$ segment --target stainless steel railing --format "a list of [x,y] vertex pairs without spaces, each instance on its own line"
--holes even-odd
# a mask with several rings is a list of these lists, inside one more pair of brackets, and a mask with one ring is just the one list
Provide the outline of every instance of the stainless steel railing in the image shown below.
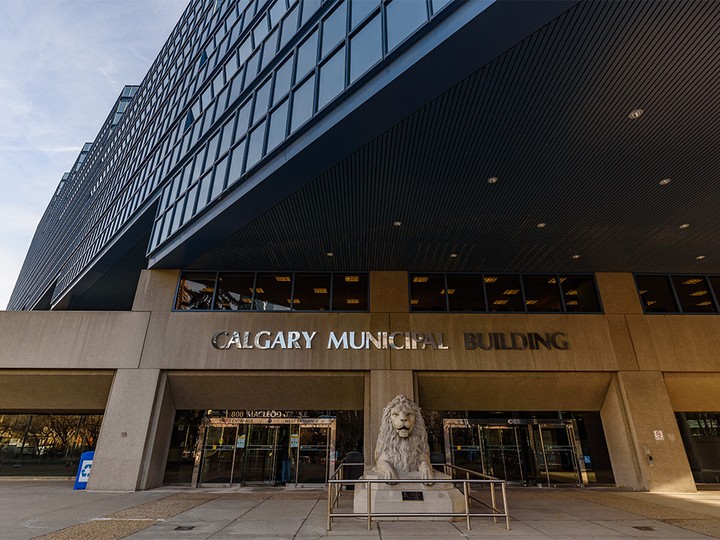
[[[498,518],[504,518],[506,530],[510,530],[510,517],[508,507],[506,481],[467,469],[444,464],[444,472],[451,478],[447,479],[433,479],[432,484],[451,484],[455,486],[461,486],[465,504],[465,511],[461,513],[401,513],[373,512],[372,507],[372,484],[427,484],[429,480],[417,479],[387,480],[364,479],[350,480],[344,478],[344,472],[347,467],[364,467],[363,464],[341,462],[328,481],[327,531],[332,530],[333,519],[348,517],[364,517],[367,521],[367,529],[371,531],[373,518],[408,517],[465,517],[467,529],[471,531],[471,518],[491,517],[496,524]],[[366,485],[367,498],[367,513],[345,513],[336,512],[343,486],[350,486]],[[490,513],[471,512],[471,500],[489,509]],[[488,488],[490,495],[490,505],[478,497],[478,489]],[[500,485],[502,508],[498,508],[497,503],[496,488]],[[452,475],[465,475],[464,479],[452,478]],[[475,487],[475,495],[471,492]]]

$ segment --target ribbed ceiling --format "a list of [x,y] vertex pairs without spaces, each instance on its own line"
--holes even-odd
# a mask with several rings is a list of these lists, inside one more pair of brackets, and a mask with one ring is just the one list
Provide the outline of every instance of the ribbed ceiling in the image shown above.
[[[720,231],[717,204],[720,199],[720,96],[720,1],[582,2],[339,163],[269,211],[198,258],[191,267],[213,269],[396,269],[486,271],[611,271],[720,272]],[[633,121],[628,114],[639,107],[645,113]],[[496,185],[486,183],[489,176],[500,177]],[[673,179],[666,187],[657,184],[662,178]]]

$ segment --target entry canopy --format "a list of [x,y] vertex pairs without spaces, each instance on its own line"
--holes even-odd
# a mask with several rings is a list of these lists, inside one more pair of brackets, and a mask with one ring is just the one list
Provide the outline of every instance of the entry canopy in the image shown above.
[[720,240],[716,204],[720,196],[718,145],[720,102],[715,94],[720,80],[720,3],[711,0],[690,2],[658,1],[650,2],[497,2],[472,14],[474,2],[460,3],[435,30],[419,37],[307,129],[290,138],[262,168],[194,222],[178,239],[150,255],[150,267],[301,269],[421,269],[429,271],[587,271],[720,272]]

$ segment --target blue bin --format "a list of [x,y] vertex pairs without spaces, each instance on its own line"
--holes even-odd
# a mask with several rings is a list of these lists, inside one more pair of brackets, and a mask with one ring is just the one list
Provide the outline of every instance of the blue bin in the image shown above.
[[90,474],[94,457],[94,451],[89,451],[81,453],[81,455],[75,482],[73,490],[81,490],[86,489]]

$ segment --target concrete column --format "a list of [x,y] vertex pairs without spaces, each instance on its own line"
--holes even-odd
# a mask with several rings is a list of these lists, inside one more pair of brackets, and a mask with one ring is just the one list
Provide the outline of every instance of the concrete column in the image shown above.
[[370,282],[370,312],[397,313],[406,313],[409,311],[408,286],[408,276],[407,272],[392,271],[372,271],[369,276]]
[[398,394],[403,394],[414,401],[414,389],[413,372],[409,370],[371,370],[369,375],[366,379],[365,406],[365,436],[364,451],[366,464],[374,464],[374,451],[378,436],[384,407]]
[[614,375],[601,414],[617,486],[661,492],[695,492],[696,488],[671,404],[666,390],[661,372],[621,372]]
[[603,307],[605,314],[642,314],[643,310],[632,273],[608,272],[598,272],[595,275]]
[[88,489],[98,491],[133,491],[160,485],[164,467],[162,452],[155,450],[157,441],[167,443],[167,418],[171,429],[174,412],[167,382],[159,369],[117,369],[105,410]]

